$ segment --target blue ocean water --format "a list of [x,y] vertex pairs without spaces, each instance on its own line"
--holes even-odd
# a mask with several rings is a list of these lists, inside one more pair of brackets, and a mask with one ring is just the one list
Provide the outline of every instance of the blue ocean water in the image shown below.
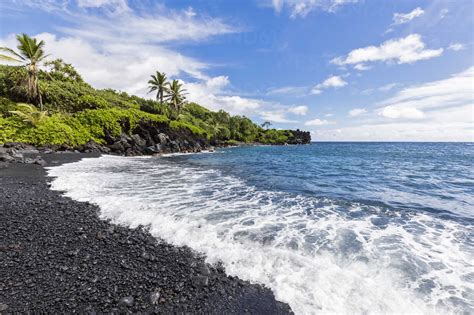
[[474,145],[470,143],[315,143],[304,146],[256,146],[218,149],[215,153],[133,158],[106,156],[51,168],[48,173],[55,178],[52,187],[77,200],[94,202],[101,207],[103,217],[131,226],[148,225],[153,234],[177,245],[186,245],[205,254],[210,263],[223,262],[227,272],[248,280],[265,284],[273,290],[277,298],[288,303],[297,314],[334,313],[368,314],[395,313],[441,314],[474,312]]
[[440,212],[444,212],[464,218],[474,218],[474,144],[468,143],[360,143],[322,142],[300,147],[282,146],[265,146],[233,148],[221,151],[226,154],[204,155],[176,158],[195,165],[217,168],[229,174],[240,177],[250,184],[265,189],[289,192],[311,196],[321,196],[368,204],[385,206],[401,209]]

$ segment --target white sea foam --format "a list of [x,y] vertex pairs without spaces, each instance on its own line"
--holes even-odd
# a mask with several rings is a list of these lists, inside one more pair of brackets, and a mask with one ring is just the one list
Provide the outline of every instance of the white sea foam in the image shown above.
[[48,169],[50,175],[55,177],[51,188],[63,191],[73,199],[92,202],[100,206],[102,217],[112,219],[115,223],[133,226],[149,225],[152,233],[176,245],[186,245],[206,255],[209,262],[222,261],[228,273],[252,281],[265,284],[275,292],[277,299],[289,303],[296,314],[333,313],[369,314],[390,313],[460,313],[474,311],[474,280],[472,227],[420,213],[405,214],[376,207],[285,193],[259,190],[234,177],[221,175],[220,171],[182,165],[166,158],[128,158],[104,156]]

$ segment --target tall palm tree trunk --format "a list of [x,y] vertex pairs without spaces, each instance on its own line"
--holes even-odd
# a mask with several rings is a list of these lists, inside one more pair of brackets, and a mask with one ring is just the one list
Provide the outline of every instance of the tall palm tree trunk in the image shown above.
[[43,106],[41,93],[40,92],[38,79],[37,70],[36,64],[31,64],[28,68],[28,100],[36,105],[40,104],[40,109],[43,110]]

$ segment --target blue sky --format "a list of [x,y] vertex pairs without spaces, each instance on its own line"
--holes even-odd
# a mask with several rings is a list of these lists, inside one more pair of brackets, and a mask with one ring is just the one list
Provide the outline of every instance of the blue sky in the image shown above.
[[146,80],[156,70],[165,71],[169,77],[183,79],[189,94],[188,98],[212,109],[224,109],[235,114],[245,115],[259,122],[270,120],[275,128],[298,128],[312,131],[313,140],[474,141],[474,88],[473,21],[474,3],[470,0],[447,1],[385,0],[288,0],[248,1],[227,0],[163,1],[141,0],[3,0],[0,5],[0,45],[15,47],[14,34],[24,32],[45,40],[48,52],[73,64],[90,83],[99,88],[110,87],[146,97]]

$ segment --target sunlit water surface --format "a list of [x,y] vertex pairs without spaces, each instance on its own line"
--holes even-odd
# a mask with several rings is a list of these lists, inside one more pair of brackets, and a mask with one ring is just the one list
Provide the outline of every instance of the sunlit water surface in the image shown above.
[[51,187],[77,200],[93,202],[101,207],[103,217],[130,226],[149,225],[153,234],[177,245],[186,245],[206,255],[209,262],[222,261],[228,273],[254,282],[263,283],[272,289],[278,299],[288,303],[297,314],[332,313],[378,314],[383,313],[474,313],[474,173],[473,169],[474,145],[464,143],[317,143],[305,146],[267,147],[249,147],[222,149],[212,154],[176,155],[165,157],[127,157],[105,156],[50,168],[49,175],[56,177]]

